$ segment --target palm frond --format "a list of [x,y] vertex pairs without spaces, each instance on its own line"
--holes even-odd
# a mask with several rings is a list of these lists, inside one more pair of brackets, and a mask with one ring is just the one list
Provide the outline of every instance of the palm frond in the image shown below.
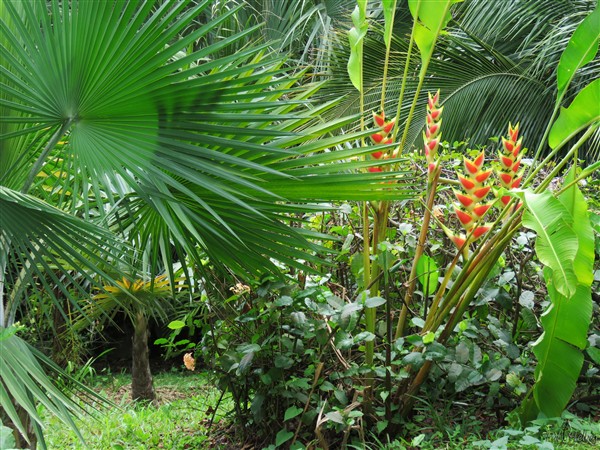
[[82,220],[57,209],[38,199],[0,186],[0,266],[6,268],[4,281],[8,291],[2,326],[11,325],[15,319],[17,311],[27,297],[36,291],[42,292],[61,308],[57,295],[70,299],[74,306],[79,309],[77,298],[88,296],[90,286],[98,286],[98,275],[109,280],[126,268],[120,261],[127,244],[119,240],[105,229],[87,221]]

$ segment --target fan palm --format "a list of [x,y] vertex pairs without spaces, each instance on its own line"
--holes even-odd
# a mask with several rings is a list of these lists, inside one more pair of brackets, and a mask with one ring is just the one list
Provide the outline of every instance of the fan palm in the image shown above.
[[138,278],[133,281],[124,277],[116,282],[116,285],[106,285],[101,293],[94,295],[84,308],[85,316],[81,319],[80,324],[85,324],[89,318],[97,319],[103,316],[114,316],[115,313],[124,308],[130,319],[133,326],[132,353],[132,400],[154,401],[155,396],[150,366],[148,342],[148,320],[149,316],[161,317],[167,308],[164,299],[171,296],[171,289],[169,281],[165,275],[160,275],[152,280],[145,280]]
[[[334,135],[335,131],[355,118],[315,122],[333,104],[311,105],[310,98],[322,85],[299,89],[283,67],[283,58],[268,54],[266,45],[241,44],[257,30],[251,27],[204,45],[202,38],[236,14],[235,8],[204,23],[195,23],[212,1],[135,2],[43,1],[5,1],[1,11],[2,72],[1,78],[0,226],[0,323],[9,330],[32,291],[39,288],[60,307],[56,289],[77,306],[77,298],[87,296],[91,287],[114,282],[131,268],[121,257],[128,249],[149,250],[149,277],[156,277],[164,268],[172,279],[172,264],[192,260],[200,267],[203,256],[246,277],[268,270],[277,271],[277,261],[304,266],[315,260],[322,247],[312,242],[313,234],[287,225],[290,215],[312,208],[305,203],[347,199],[391,199],[411,197],[408,177],[401,183],[381,183],[403,177],[402,173],[354,173],[372,163],[349,159],[372,150],[355,148],[351,145],[361,134]],[[33,440],[9,399],[24,409],[36,425],[36,436],[41,439],[40,420],[31,405],[44,400],[43,389],[49,389],[48,378],[34,378],[33,366],[25,365],[25,371],[0,371],[3,407],[13,428]],[[16,335],[3,339],[2,368],[10,366],[16,342],[24,342]],[[43,189],[48,177],[37,177],[49,165],[69,175],[55,177],[52,193]],[[240,50],[219,57],[219,51],[231,45]],[[69,420],[64,408],[48,408]],[[67,400],[54,396],[57,406]]]

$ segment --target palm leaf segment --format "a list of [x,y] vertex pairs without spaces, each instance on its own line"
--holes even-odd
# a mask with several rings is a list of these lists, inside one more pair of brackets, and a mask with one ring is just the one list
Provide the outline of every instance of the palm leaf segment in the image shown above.
[[[287,201],[299,202],[373,198],[394,199],[412,195],[397,184],[381,184],[387,178],[399,177],[398,172],[381,175],[351,173],[370,164],[348,159],[369,151],[350,148],[340,152],[324,152],[347,142],[355,142],[357,135],[330,136],[348,120],[316,124],[312,120],[332,105],[312,106],[308,98],[319,86],[300,92],[293,88],[296,80],[286,76],[281,61],[266,54],[264,46],[248,46],[234,54],[212,58],[221,49],[243,40],[254,31],[250,28],[203,48],[188,51],[205,35],[235,12],[235,8],[188,33],[191,22],[212,2],[93,2],[76,0],[69,2],[5,2],[6,19],[2,21],[5,61],[0,82],[5,94],[0,104],[4,112],[3,146],[8,150],[0,166],[26,174],[41,151],[40,138],[64,133],[61,157],[91,186],[80,193],[87,210],[100,195],[89,195],[127,187],[107,197],[127,196],[142,219],[130,222],[149,244],[169,255],[172,245],[195,256],[198,246],[212,258],[239,272],[257,272],[272,265],[272,258],[288,262],[304,257],[318,249],[308,243],[306,232],[290,229],[282,220],[299,209]],[[104,214],[104,205],[97,205],[97,212]],[[6,171],[0,179],[10,179]],[[156,263],[154,274],[161,270]]]

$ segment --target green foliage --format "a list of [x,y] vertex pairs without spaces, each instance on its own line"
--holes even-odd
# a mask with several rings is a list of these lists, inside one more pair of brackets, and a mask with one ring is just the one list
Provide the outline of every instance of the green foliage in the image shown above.
[[597,6],[580,24],[575,31],[561,56],[557,69],[557,78],[558,92],[557,96],[560,100],[573,79],[578,69],[593,60],[598,51],[600,39],[600,32],[597,26],[600,19],[600,7]]
[[[594,256],[591,245],[593,238],[593,232],[589,219],[586,201],[575,184],[560,195],[559,199],[546,195],[547,199],[542,200],[543,194],[536,196],[525,194],[525,202],[528,208],[523,220],[524,225],[534,228],[537,232],[536,250],[541,262],[546,265],[544,275],[551,305],[542,317],[544,333],[534,345],[534,352],[538,359],[535,375],[536,382],[533,388],[533,396],[537,409],[549,417],[559,416],[566,406],[574,391],[584,359],[582,352],[587,345],[587,331],[590,325],[592,314],[591,285],[593,276]],[[568,221],[562,226],[564,233],[558,234],[546,233],[549,229],[539,230],[540,223],[557,224],[563,220]],[[536,409],[531,401],[523,407],[523,419],[526,421],[534,418]],[[556,275],[558,271],[565,273],[567,269],[572,270],[574,277],[570,280]],[[549,246],[555,248],[558,259],[548,258],[547,250]],[[570,247],[572,255],[568,256],[560,248]],[[573,169],[565,181],[574,180]],[[533,215],[539,217],[541,222],[531,221]]]

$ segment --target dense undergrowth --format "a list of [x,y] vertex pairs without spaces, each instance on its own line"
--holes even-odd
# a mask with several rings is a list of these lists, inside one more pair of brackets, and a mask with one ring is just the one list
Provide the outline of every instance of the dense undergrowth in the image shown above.
[[[155,379],[157,391],[157,403],[153,405],[137,405],[132,403],[129,390],[131,378],[124,374],[112,374],[106,371],[89,376],[86,381],[116,404],[102,415],[94,414],[77,421],[86,443],[79,441],[72,431],[54,417],[44,415],[48,429],[47,442],[49,449],[105,450],[146,449],[167,449],[171,450],[214,449],[224,450],[260,448],[248,437],[245,441],[232,419],[233,404],[229,395],[221,398],[219,390],[214,387],[206,374],[194,374],[176,371],[158,373]],[[380,441],[374,436],[366,436],[365,441],[352,444],[349,448],[378,450],[495,448],[525,449],[590,450],[600,444],[600,425],[592,416],[600,414],[596,406],[583,414],[592,414],[585,418],[566,412],[561,419],[541,420],[522,431],[502,425],[494,411],[481,410],[474,401],[473,395],[459,399],[451,399],[446,404],[425,398],[418,404],[411,424],[407,425],[404,438],[391,442]],[[575,406],[571,410],[582,414],[581,410]]]

